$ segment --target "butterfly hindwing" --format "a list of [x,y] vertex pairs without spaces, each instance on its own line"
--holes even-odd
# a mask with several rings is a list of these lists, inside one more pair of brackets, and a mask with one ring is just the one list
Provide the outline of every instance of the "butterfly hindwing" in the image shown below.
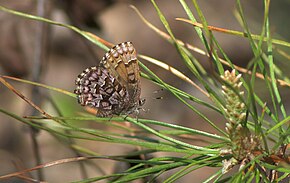
[[101,67],[92,67],[87,69],[81,74],[79,76],[76,81],[77,88],[76,88],[75,92],[78,96],[78,101],[81,105],[93,107],[98,109],[97,116],[103,117],[108,116],[112,114],[119,114],[126,109],[127,104],[128,106],[129,98],[128,93],[125,88],[121,86],[121,85],[105,68]]

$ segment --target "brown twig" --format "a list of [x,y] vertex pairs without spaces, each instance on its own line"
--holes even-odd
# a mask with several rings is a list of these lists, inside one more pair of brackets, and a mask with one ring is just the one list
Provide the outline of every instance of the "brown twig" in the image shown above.
[[31,106],[41,113],[41,114],[50,119],[52,119],[52,116],[47,113],[42,109],[30,100],[17,90],[10,84],[1,76],[0,77],[0,82],[6,86],[6,87],[17,95],[21,98]]
[[73,157],[75,158],[70,158],[58,160],[47,163],[40,165],[36,166],[32,168],[27,169],[13,173],[11,173],[6,175],[0,176],[0,179],[7,179],[12,177],[19,176],[28,172],[34,171],[39,169],[51,167],[51,166],[60,165],[60,164],[73,162],[87,160],[97,158],[95,157]]

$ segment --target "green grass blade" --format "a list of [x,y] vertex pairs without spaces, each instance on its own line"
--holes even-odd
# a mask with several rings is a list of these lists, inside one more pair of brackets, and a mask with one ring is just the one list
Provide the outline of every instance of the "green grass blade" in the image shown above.
[[33,20],[40,21],[55,25],[67,28],[72,30],[80,34],[87,39],[97,45],[101,48],[105,50],[108,50],[108,48],[97,39],[96,38],[95,36],[88,32],[84,31],[81,30],[76,27],[69,25],[65,24],[55,21],[50,20],[42,17],[36,16],[29,14],[24,13],[17,11],[12,10],[4,7],[2,6],[0,6],[0,11],[2,11],[19,16],[29,19]]
[[165,83],[151,71],[144,65],[141,63],[138,64],[147,72],[158,82],[161,84],[167,89],[171,92],[182,102],[187,106],[193,111],[201,117],[212,126],[217,130],[226,136],[228,135],[222,130],[218,127],[204,115],[183,99],[178,95],[173,92],[175,91],[173,91],[168,87],[166,83]]
[[[275,73],[274,68],[273,50],[272,45],[272,41],[270,33],[270,25],[268,17],[266,20],[266,26],[267,30],[266,34],[267,38],[267,51],[268,55],[269,67],[270,76],[272,81],[276,81]],[[286,111],[281,98],[280,93],[277,86],[276,82],[271,82],[275,95],[278,105],[279,103],[280,109],[284,118],[287,116]],[[269,8],[269,4],[266,3],[271,1],[268,1],[264,0],[264,3],[268,10]],[[275,102],[276,101],[273,101],[273,105],[274,109],[276,107]]]

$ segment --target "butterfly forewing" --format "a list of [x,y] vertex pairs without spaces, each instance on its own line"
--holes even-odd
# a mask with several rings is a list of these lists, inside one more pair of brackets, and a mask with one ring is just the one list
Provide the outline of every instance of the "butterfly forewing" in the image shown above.
[[101,65],[105,65],[103,66],[108,69],[125,88],[126,86],[127,92],[128,90],[130,100],[128,108],[130,108],[137,104],[140,101],[135,99],[139,99],[141,91],[140,86],[140,82],[139,67],[137,58],[136,51],[131,42],[125,42],[117,45],[112,48],[106,53],[101,62]]
[[105,55],[102,60],[100,64],[102,65],[112,73],[120,82],[122,84],[125,86],[127,85],[134,84],[138,81],[139,81],[139,68],[137,59],[136,55],[136,51],[131,42],[125,42],[117,45],[110,49]]

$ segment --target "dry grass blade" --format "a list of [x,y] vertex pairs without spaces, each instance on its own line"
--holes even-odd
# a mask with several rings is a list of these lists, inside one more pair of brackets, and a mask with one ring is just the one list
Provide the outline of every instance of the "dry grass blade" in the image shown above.
[[81,161],[86,160],[93,159],[96,157],[76,157],[72,158],[63,159],[55,161],[54,161],[40,165],[36,166],[32,168],[20,171],[13,173],[11,173],[6,175],[0,176],[0,180],[7,179],[12,177],[19,176],[26,173],[40,169],[62,164],[65,163]]
[[29,182],[44,183],[48,183],[45,181],[40,181],[26,176],[20,175],[14,177],[18,177],[18,178],[23,180],[24,181]]
[[152,58],[144,55],[140,55],[140,53],[138,56],[143,59],[150,62],[151,63],[152,63],[168,71],[185,81],[189,83],[195,87],[205,95],[208,97],[210,97],[210,95],[205,91],[201,88],[195,83],[182,73],[178,70],[171,66],[169,66],[169,65]]
[[[130,6],[138,15],[145,24],[150,28],[160,35],[160,36],[169,41],[171,41],[171,37],[166,33],[160,30],[149,22],[145,18],[139,11],[136,7],[132,6]],[[189,44],[177,39],[177,43],[201,55],[203,55],[209,57],[211,57],[205,51],[199,48],[193,46]],[[233,64],[234,69],[238,70],[240,72],[245,73],[250,75],[253,73],[247,69],[234,65]],[[279,79],[277,79],[276,82],[281,86],[286,86],[290,87],[290,83],[287,83],[286,81]],[[220,62],[225,65],[230,66],[231,66],[227,61],[221,58],[219,58]],[[263,74],[256,72],[256,77],[261,79],[265,79],[263,75]],[[226,30],[220,28],[218,30]],[[269,77],[268,79],[271,81],[271,80]],[[160,65],[156,65],[159,66],[160,68]],[[177,77],[179,77],[178,74]],[[222,31],[224,32],[226,31]],[[173,74],[175,74],[174,72]]]
[[18,78],[9,76],[0,76],[2,78],[8,79],[24,83],[34,85],[45,88],[51,90],[59,92],[72,97],[76,97],[76,95],[72,93],[65,90],[54,87],[53,87],[43,84],[30,81]]
[[[209,30],[216,31],[224,33],[231,34],[236,36],[249,37],[246,33],[232,30],[222,28],[213,26],[207,26],[208,31]],[[193,22],[190,20],[182,18],[176,18],[176,20],[177,20],[188,23],[192,25],[200,28],[204,28],[204,27],[201,23],[195,22]],[[278,45],[280,45],[290,47],[289,43],[287,42],[275,39],[272,39],[272,42]],[[260,39],[260,37],[259,35],[251,34],[252,38],[258,40]],[[266,37],[265,39],[264,37],[263,41],[267,41]]]
[[53,117],[47,113],[42,109],[36,105],[30,100],[18,91],[1,76],[0,78],[0,82],[4,84],[6,87],[17,95],[30,105],[38,111],[45,116],[50,119]]
[[84,31],[84,33],[85,33],[92,38],[100,42],[109,47],[113,47],[115,45],[101,38],[96,35],[89,32]]

